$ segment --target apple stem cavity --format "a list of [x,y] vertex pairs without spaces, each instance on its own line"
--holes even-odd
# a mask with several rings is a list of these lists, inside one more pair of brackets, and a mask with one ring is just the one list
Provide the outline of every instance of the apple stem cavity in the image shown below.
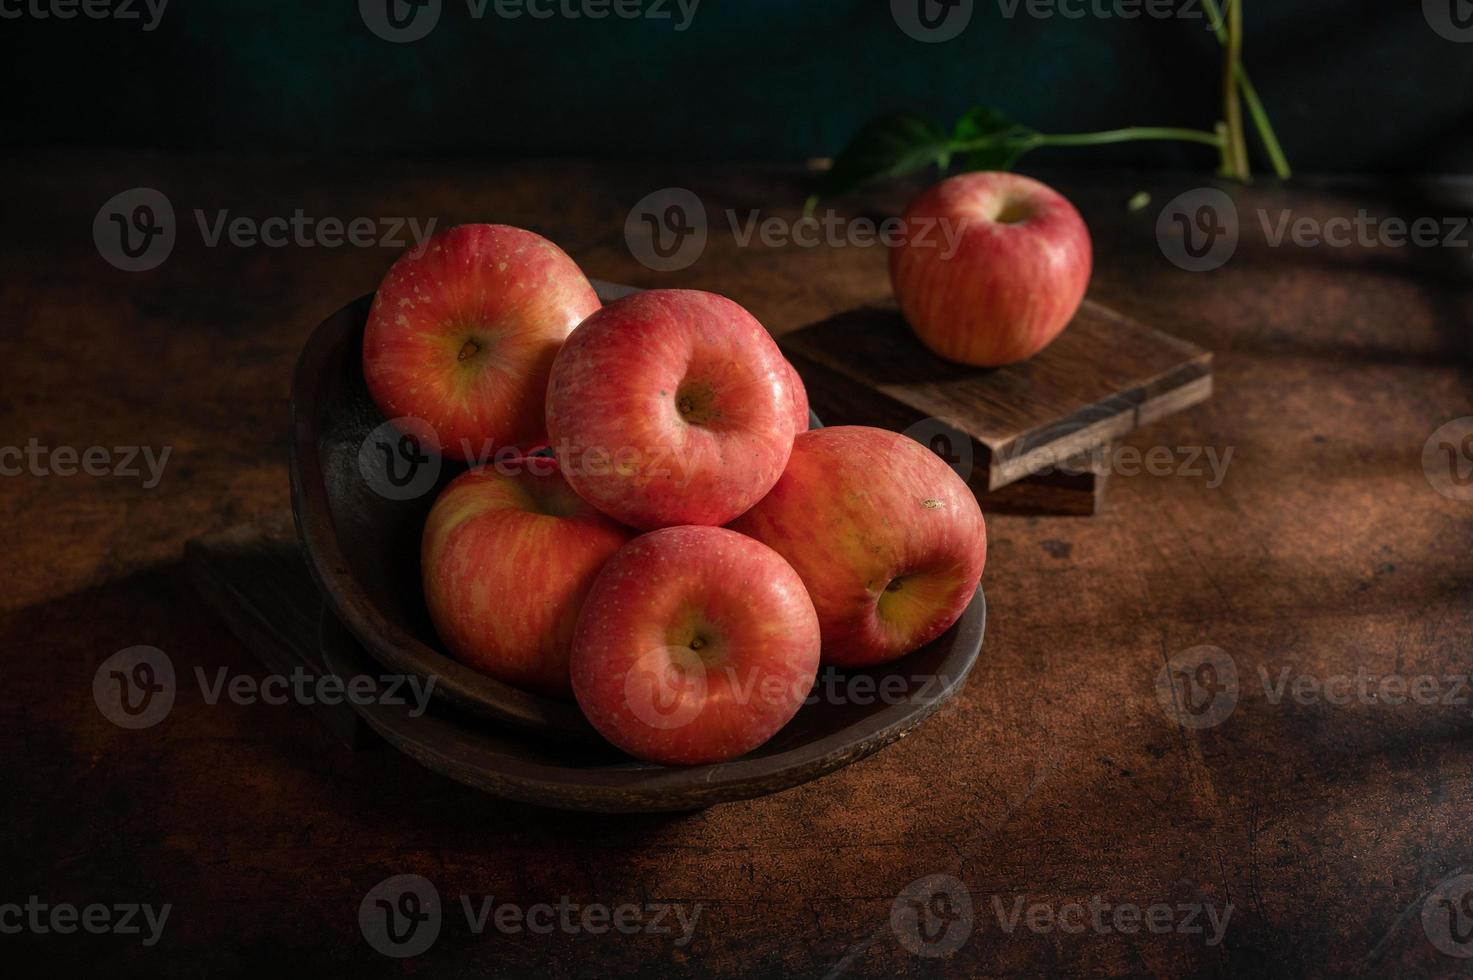
[[459,352],[457,361],[462,362],[472,357],[481,350],[481,346],[474,340],[466,340]]
[[1030,201],[1015,198],[1005,200],[993,219],[996,223],[1008,225],[1023,224],[1034,214]]
[[708,384],[697,382],[683,382],[676,391],[675,400],[676,410],[682,420],[691,425],[701,425],[709,422],[718,415],[714,407],[715,393]]

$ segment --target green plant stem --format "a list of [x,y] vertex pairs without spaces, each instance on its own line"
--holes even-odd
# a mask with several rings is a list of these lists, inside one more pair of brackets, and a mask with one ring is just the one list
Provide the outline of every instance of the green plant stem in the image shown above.
[[1247,181],[1250,175],[1242,117],[1242,105],[1239,93],[1238,79],[1242,44],[1242,0],[1226,0],[1227,25],[1228,41],[1224,60],[1223,81],[1224,119],[1227,125],[1227,140],[1225,151],[1228,175]]
[[[1027,152],[1042,146],[1087,146],[1146,140],[1171,141],[1187,141],[1218,147],[1223,145],[1221,134],[1199,130],[1169,127],[1128,127],[1112,130],[1086,133],[1058,134],[1033,133],[1020,140],[1021,152]],[[953,144],[949,149],[953,155],[990,147],[1015,137],[991,136]]]
[[1167,127],[1127,127],[1119,129],[1086,133],[1056,134],[1029,133],[1021,137],[1009,134],[995,135],[953,143],[946,149],[949,157],[972,151],[990,148],[1000,143],[1012,142],[1016,144],[1019,155],[1044,146],[1091,146],[1136,141],[1186,141],[1222,148],[1225,142],[1222,133],[1183,128]]
[[[1247,108],[1277,177],[1288,180],[1292,175],[1292,171],[1261,101],[1244,67],[1238,63],[1236,71],[1238,84]],[[1204,5],[1216,37],[1223,46],[1227,47],[1229,36],[1221,10],[1216,0],[1204,0]]]
[[1030,141],[1035,146],[1085,146],[1144,140],[1180,140],[1200,143],[1212,146],[1220,146],[1222,141],[1216,133],[1191,129],[1167,127],[1129,127],[1120,129],[1089,133],[1065,134],[1039,134]]
[[1245,104],[1249,111],[1277,177],[1284,179],[1292,178],[1292,170],[1272,128],[1264,108],[1255,90],[1240,67],[1239,78]]

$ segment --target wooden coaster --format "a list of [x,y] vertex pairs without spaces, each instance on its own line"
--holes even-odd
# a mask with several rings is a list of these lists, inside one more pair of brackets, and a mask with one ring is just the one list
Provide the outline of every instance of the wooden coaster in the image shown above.
[[1105,505],[1109,474],[1108,452],[1089,452],[1073,458],[1049,472],[1030,475],[992,491],[978,492],[978,498],[985,514],[1007,514],[1029,516],[1092,516],[1101,512]]
[[1003,368],[972,368],[945,361],[922,346],[895,308],[868,308],[850,311],[781,336],[778,343],[805,381],[812,406],[826,424],[867,424],[902,431],[930,445],[963,473],[981,496],[1045,471],[1049,474],[1039,486],[1041,503],[1064,493],[1067,513],[1093,513],[1107,484],[1097,466],[1080,458],[1148,423],[1207,399],[1212,392],[1211,353],[1191,343],[1170,336],[1088,300],[1064,334],[1032,359]]

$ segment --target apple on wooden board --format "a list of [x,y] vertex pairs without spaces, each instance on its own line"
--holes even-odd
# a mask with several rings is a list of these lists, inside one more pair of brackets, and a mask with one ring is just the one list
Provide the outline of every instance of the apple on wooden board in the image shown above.
[[928,448],[898,433],[863,426],[840,426],[811,431],[797,437],[786,470],[769,495],[729,526],[769,545],[794,567],[807,587],[821,623],[824,663],[857,668],[891,661],[935,639],[955,622],[972,598],[985,566],[986,526],[976,499],[962,479]]
[[503,225],[473,224],[446,229],[394,262],[376,293],[363,336],[363,370],[371,397],[388,419],[413,416],[426,421],[439,442],[438,451],[457,460],[485,460],[503,446],[524,449],[545,438],[543,410],[548,374],[557,350],[573,328],[601,305],[591,285],[574,261],[554,244],[529,231]]
[[644,529],[685,524],[722,525],[763,497],[780,475],[792,445],[796,408],[792,387],[793,372],[764,328],[735,302],[711,293],[689,290],[650,290],[619,299],[586,318],[568,338],[553,363],[547,394],[547,421],[550,440],[569,482],[582,497],[619,521]]
[[921,341],[941,357],[968,365],[1000,366],[1028,359],[1054,340],[1070,322],[1084,297],[1092,270],[1092,249],[1088,228],[1069,200],[1037,180],[1007,172],[973,172],[947,178],[921,194],[904,213],[904,239],[889,250],[891,283],[901,311]]
[[571,675],[576,700],[593,727],[616,746],[642,760],[674,765],[711,763],[740,756],[764,743],[792,718],[812,690],[820,657],[820,624],[800,576],[775,551],[753,539],[719,527],[681,526],[652,531],[627,544],[604,565],[584,603],[573,644]]
[[602,565],[636,533],[614,522],[580,499],[557,471],[556,461],[546,456],[498,461],[495,468],[471,469],[451,482],[434,502],[422,535],[421,558],[424,593],[431,618],[442,640],[458,660],[505,683],[552,696],[570,698],[569,657],[578,610]]

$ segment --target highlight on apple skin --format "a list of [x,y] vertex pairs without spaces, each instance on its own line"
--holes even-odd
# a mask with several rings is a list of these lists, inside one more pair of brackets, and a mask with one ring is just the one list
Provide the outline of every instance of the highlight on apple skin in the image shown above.
[[845,667],[863,667],[892,661],[937,638],[958,619],[976,591],[986,560],[986,527],[980,508],[966,483],[928,448],[896,432],[861,426],[836,426],[798,435],[786,470],[769,495],[729,526],[769,545],[792,565],[809,591],[821,625],[824,663]]
[[1092,246],[1086,224],[1069,200],[1037,180],[1010,172],[973,172],[947,178],[921,194],[904,213],[905,239],[889,250],[891,285],[902,313],[920,340],[937,355],[952,361],[975,366],[998,366],[1020,362],[1039,352],[1065,329],[1083,300],[1092,271]]
[[468,470],[445,487],[431,508],[422,536],[421,561],[424,594],[432,622],[443,641],[457,660],[506,683],[551,696],[572,698],[569,661],[577,613],[603,564],[636,534],[584,503],[557,471],[556,461],[547,457],[499,461],[496,468]]
[[784,360],[789,372],[789,382],[792,393],[792,411],[793,431],[794,435],[808,431],[810,424],[810,405],[806,387],[797,371],[790,362]]
[[571,675],[576,700],[593,727],[616,747],[643,760],[672,765],[709,764],[743,755],[767,741],[794,716],[814,686],[820,657],[820,625],[798,574],[773,550],[751,538],[721,528],[683,525],[655,531],[636,538],[607,562],[583,605],[573,644]]
[[618,521],[643,529],[686,524],[720,525],[742,513],[769,490],[781,473],[792,444],[796,408],[791,388],[793,372],[764,328],[738,304],[715,294],[691,290],[651,290],[617,300],[588,317],[568,338],[553,364],[547,394],[548,435],[568,480],[581,496]]
[[433,428],[441,454],[458,460],[487,459],[502,446],[525,450],[546,438],[543,411],[548,374],[557,351],[572,329],[601,305],[591,285],[574,261],[553,243],[529,231],[504,225],[472,224],[446,229],[394,262],[375,295],[363,336],[363,368],[370,395],[387,418],[417,417]]

